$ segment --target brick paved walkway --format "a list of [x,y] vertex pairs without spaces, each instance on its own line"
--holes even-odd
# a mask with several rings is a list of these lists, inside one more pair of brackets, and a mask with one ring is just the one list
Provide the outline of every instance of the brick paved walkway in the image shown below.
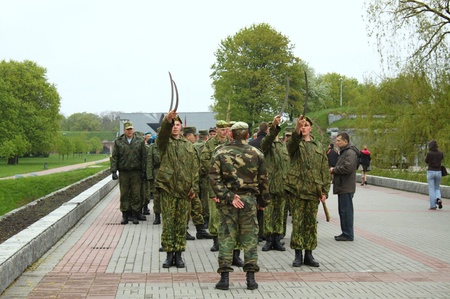
[[[119,192],[117,187],[44,256],[3,293],[0,298],[155,298],[450,298],[450,200],[444,200],[444,210],[428,211],[428,196],[378,187],[370,186],[358,187],[354,200],[355,210],[355,242],[336,242],[332,236],[340,234],[337,210],[337,196],[331,195],[327,202],[332,219],[327,223],[321,210],[319,216],[319,245],[313,254],[321,264],[319,268],[304,266],[297,268],[290,267],[295,253],[288,246],[285,252],[259,251],[259,263],[261,270],[256,276],[260,288],[253,291],[246,290],[245,275],[240,267],[230,274],[230,291],[215,290],[214,286],[220,277],[217,273],[217,253],[210,252],[211,240],[188,241],[187,249],[183,256],[187,268],[162,269],[161,265],[165,258],[165,253],[159,253],[161,225],[152,225],[153,215],[149,216],[149,221],[124,226],[119,224],[121,216],[118,210]],[[191,223],[190,232],[195,235],[195,229]],[[292,225],[288,223],[288,234]],[[289,245],[289,237],[284,240]]]

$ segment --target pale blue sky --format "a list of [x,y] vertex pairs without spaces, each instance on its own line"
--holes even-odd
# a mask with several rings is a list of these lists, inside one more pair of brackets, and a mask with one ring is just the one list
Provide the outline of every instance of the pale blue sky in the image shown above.
[[55,84],[61,97],[61,112],[67,116],[77,112],[98,113],[108,111],[137,112],[165,112],[169,107],[170,95],[169,70],[176,82],[180,93],[179,112],[208,111],[213,91],[211,87],[211,66],[215,61],[214,54],[221,40],[236,33],[245,27],[264,22],[270,24],[275,30],[288,37],[295,46],[294,54],[305,61],[319,74],[334,72],[363,81],[365,77],[376,76],[380,73],[379,58],[374,48],[370,46],[363,18],[363,0],[326,0],[316,1],[282,0],[277,1],[259,0],[231,0],[225,1],[203,0],[175,0],[167,1],[133,0],[124,1],[112,0],[0,0],[0,60],[31,60],[46,68],[49,82]]

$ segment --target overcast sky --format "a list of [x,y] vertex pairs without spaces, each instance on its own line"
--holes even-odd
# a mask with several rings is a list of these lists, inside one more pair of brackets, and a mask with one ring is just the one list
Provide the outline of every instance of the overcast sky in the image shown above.
[[307,63],[319,74],[334,72],[363,81],[365,77],[374,76],[380,72],[379,58],[368,37],[362,16],[364,12],[362,0],[325,0],[317,1],[283,0],[229,0],[225,1],[203,0],[121,0],[0,0],[0,60],[30,60],[47,69],[48,82],[55,84],[61,97],[61,113],[67,116],[79,112],[99,113],[107,111],[136,112],[164,112],[169,109],[170,91],[169,70],[177,84],[180,95],[179,112],[205,112],[212,103],[211,66],[215,61],[214,53],[218,48],[220,41],[246,27],[264,22],[272,26],[275,30],[288,37],[295,47],[294,54]]

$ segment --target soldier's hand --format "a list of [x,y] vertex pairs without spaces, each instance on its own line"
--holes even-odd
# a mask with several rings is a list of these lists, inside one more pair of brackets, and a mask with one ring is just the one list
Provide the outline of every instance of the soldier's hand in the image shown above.
[[112,173],[112,180],[117,180],[118,178],[117,172],[115,171],[113,172]]
[[216,197],[214,197],[210,199],[217,203],[221,202],[220,201],[220,199]]
[[232,203],[235,208],[239,208],[240,209],[244,208],[244,204],[241,200],[239,195],[235,195],[233,200]]
[[275,127],[281,123],[281,115],[276,115],[278,116],[275,116],[273,120],[272,125],[273,126]]

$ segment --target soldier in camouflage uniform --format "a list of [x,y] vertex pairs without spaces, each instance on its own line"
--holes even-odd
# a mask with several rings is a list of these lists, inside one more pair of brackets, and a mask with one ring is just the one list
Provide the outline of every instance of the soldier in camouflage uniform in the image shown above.
[[[150,215],[150,211],[148,207],[149,201],[150,200],[151,186],[150,180],[148,178],[148,173],[146,172],[147,178],[146,176],[146,180],[143,181],[142,188],[142,209],[141,213],[144,215]],[[148,158],[148,154],[150,150],[150,146],[149,139],[150,141],[152,135],[149,131],[144,134],[144,145],[146,146],[147,156]],[[146,169],[148,168],[146,164]]]
[[[313,257],[312,252],[317,246],[317,216],[319,203],[327,199],[330,186],[330,178],[326,153],[322,145],[310,134],[312,129],[312,121],[307,117],[302,116],[298,118],[295,130],[287,144],[287,148],[290,156],[290,166],[287,174],[286,185],[292,216],[292,225],[293,227],[290,246],[295,250],[295,258],[293,262],[293,267],[299,267],[303,264],[315,267],[319,267],[319,263]],[[302,260],[302,250],[306,250],[304,260]]]
[[[188,223],[191,216],[192,220],[196,228],[197,233],[196,234],[197,239],[212,239],[212,236],[205,230],[204,223],[203,213],[202,208],[202,204],[199,196],[197,196],[191,200],[191,204],[190,208],[188,212]],[[198,161],[200,165],[200,157],[197,149],[195,146],[197,139],[195,135],[196,131],[196,127],[183,127],[183,133],[184,137],[192,143],[195,149]],[[195,237],[191,236],[187,230],[186,233],[186,240],[195,240]],[[200,191],[200,184],[199,189]],[[200,170],[199,173],[200,176]]]
[[[290,214],[290,205],[289,200],[286,200],[285,203],[284,217],[283,224],[283,232],[282,234],[283,238],[286,234],[287,222],[288,217]],[[286,144],[291,137],[294,130],[294,128],[290,127],[286,127],[285,130],[283,141]]]
[[[209,180],[208,173],[202,172],[203,168],[201,166],[200,176],[199,195],[202,205],[202,213],[204,220],[206,229],[208,227],[209,219],[209,208],[208,204],[209,200],[208,195],[209,184]],[[199,130],[199,137],[196,143],[194,143],[194,147],[196,148],[200,158],[202,151],[205,144],[208,139],[208,130]]]
[[[159,192],[155,187],[155,180],[157,176],[161,161],[159,150],[155,143],[151,143],[149,148],[147,158],[147,179],[149,180],[150,184],[151,191],[153,195],[153,210],[155,217],[153,224],[156,225],[161,224],[161,208]],[[158,134],[160,128],[157,128]]]
[[178,268],[184,268],[185,266],[181,254],[186,248],[186,234],[187,212],[189,208],[191,200],[195,198],[198,192],[199,164],[195,149],[191,143],[180,134],[182,120],[177,115],[177,111],[171,110],[163,119],[159,135],[156,141],[161,157],[161,163],[155,183],[160,195],[163,223],[161,239],[163,250],[167,252],[167,257],[163,264],[163,268],[168,268],[174,265]]
[[[141,205],[141,189],[142,183],[145,178],[146,149],[142,137],[134,132],[134,128],[132,122],[124,122],[124,129],[125,133],[120,136],[114,141],[114,145],[110,161],[110,168],[113,180],[119,179],[120,195],[120,210],[122,213],[122,219],[121,224],[127,224],[129,219],[135,224],[139,224],[139,220],[145,220],[145,216],[140,213]],[[116,174],[119,170],[120,177]]]
[[243,269],[247,274],[247,289],[252,290],[258,288],[255,278],[254,273],[259,271],[259,266],[257,265],[258,255],[257,249],[258,239],[257,210],[265,208],[269,203],[268,177],[263,154],[257,149],[247,144],[248,134],[248,124],[241,122],[237,122],[232,127],[232,135],[234,140],[227,145],[222,146],[215,152],[209,174],[211,184],[216,196],[220,213],[219,240],[219,255],[218,259],[219,265],[218,271],[221,275],[221,280],[215,285],[217,289],[227,290],[229,286],[229,272],[233,272],[232,263],[234,247],[238,241],[243,247],[244,251],[244,264]]
[[268,172],[270,173],[269,182],[269,188],[271,201],[269,205],[264,211],[264,219],[263,223],[266,242],[262,249],[264,251],[268,251],[272,249],[285,252],[285,248],[281,242],[284,226],[284,217],[286,197],[284,186],[287,171],[289,164],[289,156],[284,142],[279,140],[278,136],[281,130],[279,124],[281,120],[281,116],[277,115],[274,119],[269,130],[269,134],[264,137],[261,142],[261,148],[265,158]]

